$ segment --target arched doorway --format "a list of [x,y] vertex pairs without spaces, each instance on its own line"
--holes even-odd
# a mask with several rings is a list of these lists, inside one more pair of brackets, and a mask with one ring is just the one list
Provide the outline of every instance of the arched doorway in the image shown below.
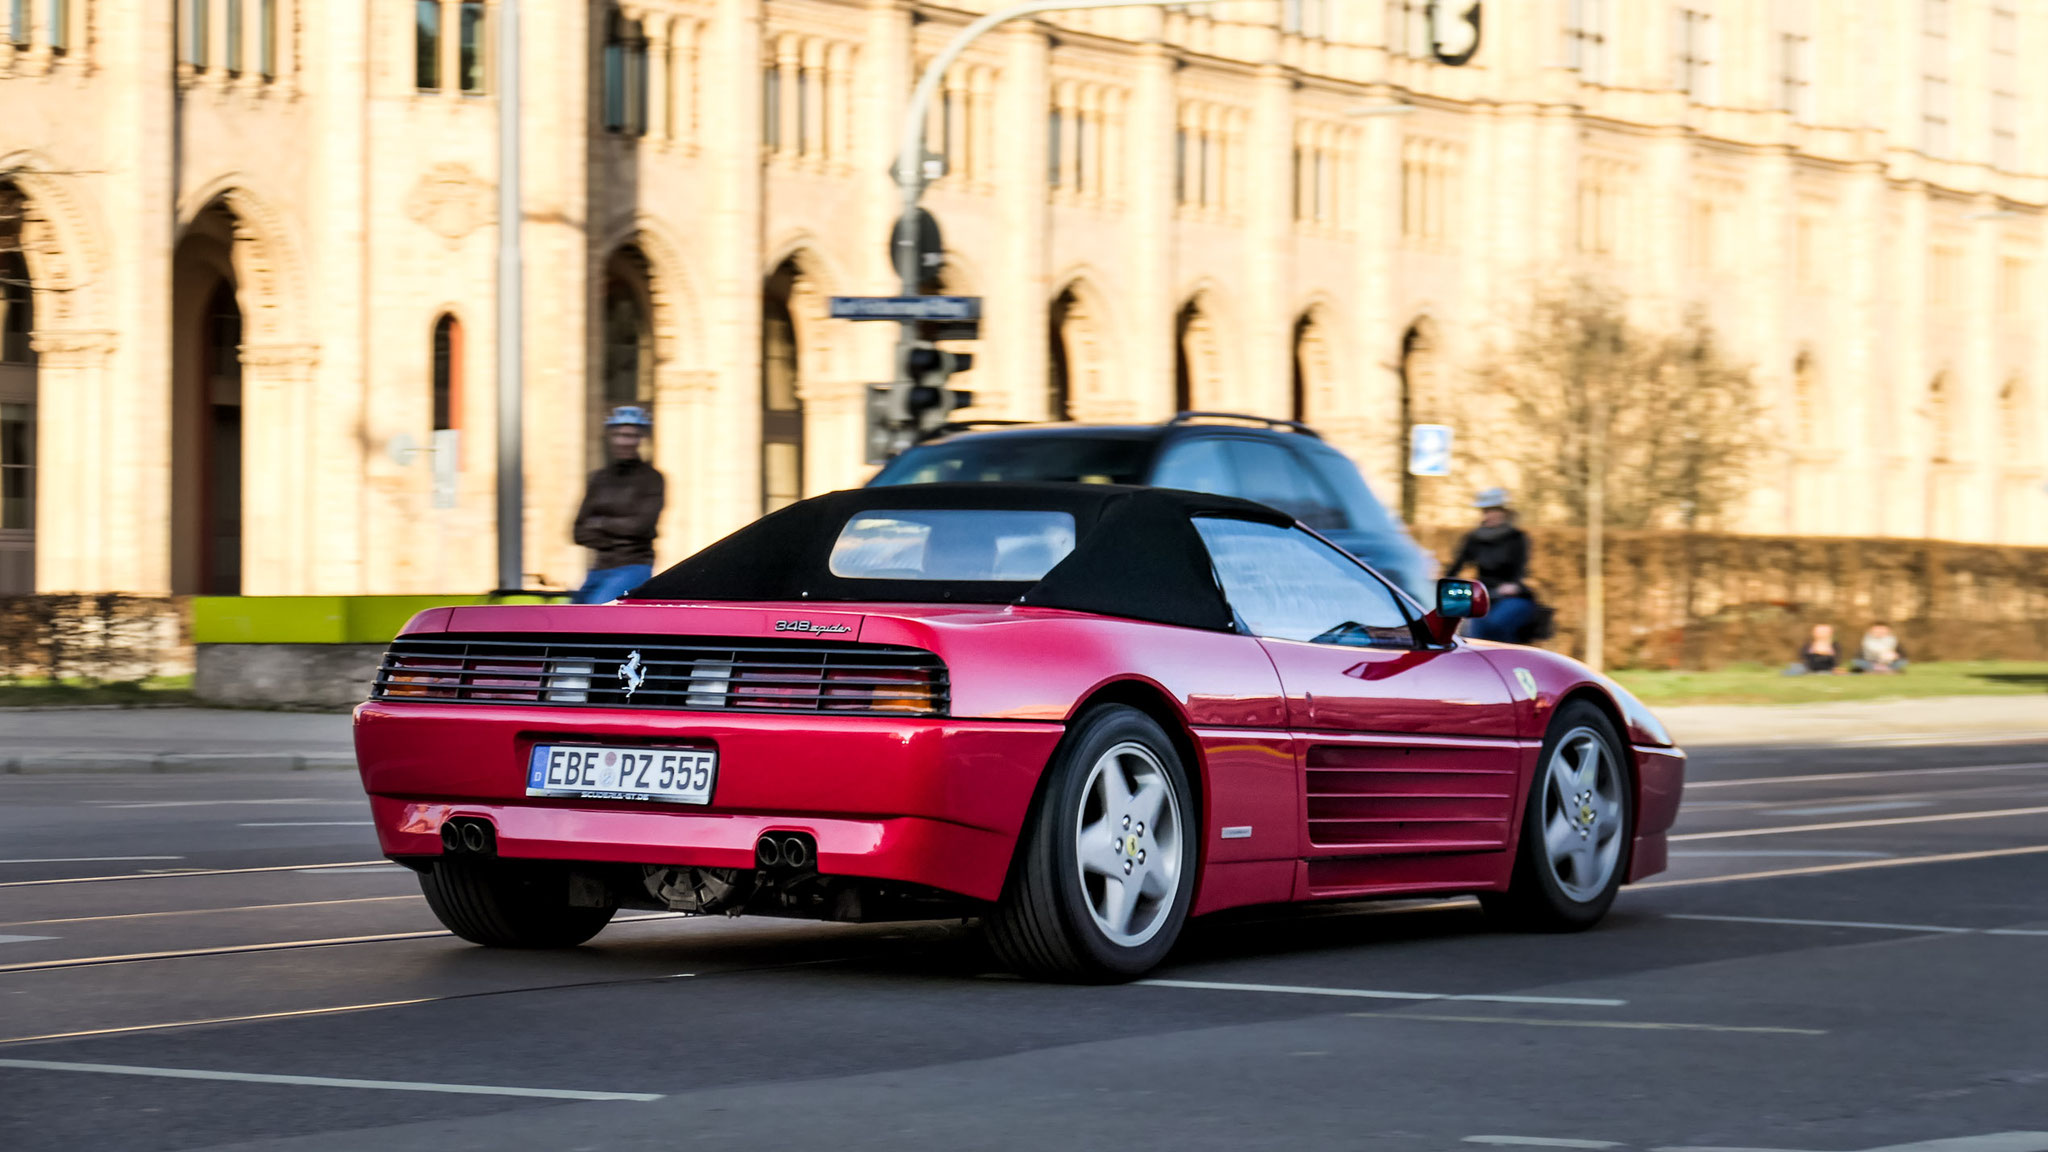
[[1047,312],[1048,360],[1046,413],[1051,420],[1123,420],[1151,406],[1125,375],[1116,371],[1117,348],[1111,334],[1116,330],[1101,292],[1093,280],[1077,276],[1066,282],[1053,298]]
[[590,405],[587,417],[587,454],[593,468],[601,466],[605,460],[604,425],[613,407],[634,406],[653,411],[655,363],[648,264],[640,250],[629,246],[619,249],[607,262],[600,315],[601,365],[590,392]]
[[1319,408],[1325,402],[1334,362],[1329,343],[1327,326],[1322,322],[1321,307],[1312,307],[1297,317],[1292,334],[1292,365],[1290,403],[1290,419],[1305,423],[1311,422],[1311,416],[1326,416]]
[[231,256],[237,221],[225,204],[217,201],[198,215],[177,248],[173,264],[173,413],[172,542],[173,592],[236,596],[241,591],[243,571],[243,403],[242,370],[243,318]]
[[1175,399],[1177,411],[1224,409],[1231,407],[1222,393],[1221,346],[1215,318],[1205,291],[1192,297],[1179,310],[1176,320],[1176,354]]
[[1419,498],[1418,478],[1408,470],[1410,430],[1415,423],[1427,422],[1428,397],[1434,388],[1436,371],[1435,343],[1429,322],[1425,319],[1417,319],[1402,336],[1399,374],[1400,388],[1395,440],[1393,446],[1396,473],[1401,479],[1401,515],[1410,524],[1415,522]]
[[10,186],[0,184],[0,594],[26,594],[34,591],[37,367],[30,337],[34,329],[34,293],[21,239],[27,209],[26,198]]
[[763,300],[761,403],[761,510],[765,515],[802,499],[804,459],[804,415],[801,395],[798,335],[791,305],[803,273],[794,258],[785,260],[767,280]]

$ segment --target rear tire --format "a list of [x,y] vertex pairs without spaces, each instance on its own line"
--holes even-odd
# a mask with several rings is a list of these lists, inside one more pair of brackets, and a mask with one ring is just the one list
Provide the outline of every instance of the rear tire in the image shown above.
[[585,943],[607,925],[616,911],[616,903],[597,908],[571,905],[568,869],[543,862],[493,860],[469,861],[436,859],[419,879],[430,909],[444,926],[465,941],[491,947],[531,949],[569,948]]
[[1187,772],[1166,733],[1147,715],[1127,706],[1111,705],[1090,710],[1077,721],[1055,752],[1041,797],[1028,820],[1005,892],[985,920],[988,940],[998,959],[1023,976],[1049,980],[1111,982],[1131,979],[1155,967],[1172,948],[1186,920],[1198,873],[1200,834]]
[[1634,830],[1633,781],[1622,743],[1606,714],[1588,701],[1572,701],[1555,715],[1543,745],[1525,807],[1510,889],[1479,894],[1485,912],[1512,929],[1539,932],[1581,931],[1597,923],[1611,906],[1628,871]]

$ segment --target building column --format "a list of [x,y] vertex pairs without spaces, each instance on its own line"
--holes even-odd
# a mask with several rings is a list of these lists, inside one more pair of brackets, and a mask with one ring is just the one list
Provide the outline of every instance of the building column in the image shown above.
[[[95,56],[108,75],[121,77],[101,123],[102,155],[121,159],[106,181],[98,219],[105,222],[103,286],[106,327],[124,336],[107,350],[99,416],[88,422],[99,430],[90,447],[95,459],[118,462],[116,476],[101,502],[105,540],[90,546],[97,572],[76,572],[91,581],[78,589],[166,594],[171,589],[171,538],[172,256],[177,240],[175,162],[176,73],[165,63],[175,59],[176,12],[173,5],[103,3],[95,33]],[[62,393],[44,376],[42,411]]]
[[1246,277],[1238,368],[1247,375],[1231,391],[1250,413],[1290,416],[1292,342],[1296,305],[1293,268],[1294,78],[1290,70],[1271,61],[1261,67],[1255,80],[1246,165],[1249,186],[1245,189]]
[[1095,317],[1109,350],[1104,383],[1122,407],[1117,419],[1163,419],[1172,414],[1174,398],[1175,331],[1174,254],[1175,221],[1176,57],[1158,36],[1163,14],[1145,13],[1153,19],[1152,35],[1136,49],[1128,141],[1130,252],[1129,295],[1121,301],[1104,301],[1111,315]]
[[161,592],[165,589],[131,585],[123,580],[124,558],[146,550],[147,538],[133,537],[115,507],[135,481],[134,469],[112,453],[114,431],[140,422],[109,401],[110,369],[117,343],[112,331],[37,330],[31,338],[37,361],[37,433],[34,588],[45,593],[127,590]]
[[1050,317],[1049,274],[1046,267],[1049,220],[1047,123],[1051,106],[1049,41],[1045,28],[1034,22],[1018,22],[990,35],[999,39],[1007,56],[997,111],[1005,144],[994,156],[997,218],[1004,223],[989,265],[991,273],[983,327],[995,398],[1005,416],[1034,419],[1043,418],[1049,377],[1047,325]]
[[1847,535],[1875,535],[1887,530],[1880,489],[1882,474],[1904,466],[1900,445],[1890,439],[1893,424],[1884,413],[1898,386],[1890,359],[1895,353],[1889,329],[1891,317],[1884,298],[1887,178],[1882,164],[1872,162],[1858,168],[1845,178],[1838,221],[1843,275],[1838,282],[1847,297],[1841,305],[1843,338],[1834,345],[1841,351],[1840,363],[1825,363],[1823,369],[1836,385],[1827,389],[1839,452],[1831,483],[1840,503],[1828,510],[1830,531]]
[[697,490],[677,496],[690,500],[696,543],[713,541],[757,517],[760,507],[761,347],[763,268],[763,7],[754,0],[720,0],[709,28],[704,52],[706,107],[720,110],[703,121],[704,162],[713,192],[705,228],[708,361],[718,375],[717,387],[695,429],[710,467],[698,469],[704,481]]
[[304,595],[314,584],[314,561],[324,534],[317,518],[308,514],[314,489],[312,467],[319,445],[330,437],[315,416],[317,347],[301,344],[249,344],[241,349],[243,400],[242,467],[243,471],[242,592],[246,595]]
[[1963,281],[1959,288],[1965,296],[1964,342],[1955,396],[1957,441],[1966,448],[1951,480],[1955,488],[1953,529],[1959,539],[1998,543],[2001,478],[2000,392],[2008,374],[2000,354],[2000,323],[2001,221],[1989,215],[1998,208],[1993,196],[1979,199],[1963,256]]

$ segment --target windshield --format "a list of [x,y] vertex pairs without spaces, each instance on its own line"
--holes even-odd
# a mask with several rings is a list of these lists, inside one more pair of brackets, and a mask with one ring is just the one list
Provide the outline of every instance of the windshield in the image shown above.
[[876,486],[949,482],[1034,481],[1141,484],[1153,444],[1150,439],[1090,436],[1059,437],[1035,435],[971,437],[913,448],[892,461],[870,483]]

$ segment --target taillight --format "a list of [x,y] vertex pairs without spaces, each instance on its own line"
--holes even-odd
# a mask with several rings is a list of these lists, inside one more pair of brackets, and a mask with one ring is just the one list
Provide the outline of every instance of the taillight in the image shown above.
[[461,683],[462,661],[401,656],[393,660],[384,691],[387,697],[456,698]]
[[822,709],[907,714],[931,714],[937,711],[931,673],[925,669],[877,670],[841,670],[826,668]]
[[468,696],[472,699],[537,700],[541,698],[542,677],[546,670],[545,664],[538,661],[489,661],[480,660],[472,662]]

